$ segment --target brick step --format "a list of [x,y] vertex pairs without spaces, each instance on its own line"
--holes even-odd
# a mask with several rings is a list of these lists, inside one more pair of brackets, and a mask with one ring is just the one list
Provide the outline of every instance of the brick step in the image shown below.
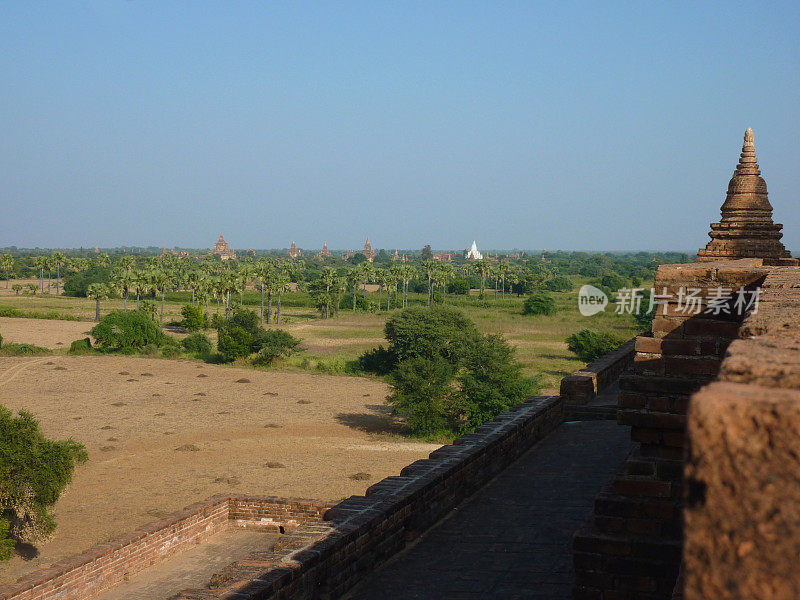
[[625,473],[630,476],[646,477],[663,481],[676,481],[681,479],[683,471],[683,460],[663,459],[655,457],[637,456],[628,459],[625,464]]
[[571,421],[606,420],[617,420],[617,406],[580,406],[575,408],[566,416],[566,420]]
[[600,493],[596,498],[594,505],[594,514],[602,516],[625,518],[658,519],[663,521],[680,522],[680,514],[675,501],[668,499],[655,499],[639,497],[634,497],[619,495],[608,490]]
[[607,556],[630,557],[639,561],[649,561],[679,564],[681,559],[682,539],[667,539],[631,534],[613,534],[601,532],[589,524],[576,531],[573,537],[573,549],[576,554],[580,553]]
[[629,475],[620,475],[612,482],[611,491],[616,494],[629,497],[652,498],[656,499],[660,498],[667,499],[671,499],[676,486],[670,481],[661,481],[648,477]]

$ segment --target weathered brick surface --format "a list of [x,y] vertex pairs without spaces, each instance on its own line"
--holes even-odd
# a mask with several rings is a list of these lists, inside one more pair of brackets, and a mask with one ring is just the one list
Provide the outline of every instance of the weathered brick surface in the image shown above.
[[68,558],[48,568],[33,573],[12,584],[0,586],[0,600],[82,600],[93,596],[122,582],[141,571],[183,551],[206,538],[230,526],[268,528],[277,530],[293,528],[308,520],[319,520],[329,504],[305,500],[282,499],[273,497],[216,495],[207,501],[196,503],[166,517],[143,526],[108,543],[100,544],[80,554]]
[[787,267],[772,270],[764,281],[759,313],[749,316],[742,325],[740,339],[731,344],[717,380],[691,397],[688,425],[689,450],[686,468],[686,537],[683,586],[676,586],[677,593],[688,599],[787,599],[800,597],[800,574],[797,569],[800,541],[800,399],[800,269]]
[[302,524],[284,537],[271,555],[231,564],[215,578],[213,590],[184,590],[174,599],[199,600],[230,598],[296,599],[337,598],[346,592],[367,573],[403,548],[560,424],[564,414],[564,400],[559,397],[537,397],[529,400],[468,435],[432,453],[430,459],[417,461],[404,469],[400,476],[387,478],[371,486],[364,497],[353,496],[326,511],[323,522]]
[[634,346],[637,340],[631,340],[612,352],[590,363],[583,368],[562,379],[560,386],[560,395],[568,406],[577,406],[585,404],[618,379],[621,373],[628,368],[634,356]]

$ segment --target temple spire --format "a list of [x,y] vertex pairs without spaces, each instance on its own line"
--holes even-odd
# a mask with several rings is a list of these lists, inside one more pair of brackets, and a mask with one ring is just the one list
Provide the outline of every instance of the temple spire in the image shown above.
[[772,207],[768,200],[766,182],[761,176],[755,150],[753,129],[749,128],[745,132],[741,154],[736,170],[728,186],[726,199],[721,208],[721,219],[719,223],[712,223],[709,235],[711,240],[704,249],[699,249],[697,262],[754,258],[764,259],[765,264],[797,264],[780,241],[782,225],[774,223],[772,219]]

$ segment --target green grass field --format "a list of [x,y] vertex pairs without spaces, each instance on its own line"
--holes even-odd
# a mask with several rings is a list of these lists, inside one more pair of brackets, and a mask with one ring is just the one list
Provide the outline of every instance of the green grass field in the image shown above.
[[[522,314],[523,298],[510,297],[494,299],[494,290],[488,291],[484,300],[479,299],[474,291],[470,296],[448,296],[446,302],[459,308],[475,321],[480,330],[486,333],[501,334],[517,348],[517,357],[528,375],[541,374],[546,391],[557,391],[561,378],[584,365],[567,348],[565,340],[569,335],[583,328],[612,333],[625,341],[637,333],[632,316],[614,314],[612,303],[604,313],[588,317],[581,316],[577,308],[577,288],[586,281],[578,280],[574,292],[553,293],[559,312],[550,316],[527,316]],[[321,319],[316,311],[308,306],[308,297],[305,293],[284,293],[281,326],[303,341],[304,351],[276,365],[273,369],[315,371],[335,374],[348,372],[347,363],[354,360],[363,352],[385,342],[382,329],[388,314],[385,310],[385,293],[383,297],[384,310],[373,313],[355,313],[345,307],[329,320]],[[0,299],[0,315],[13,316],[76,318],[89,321],[94,319],[95,303],[91,299],[49,296],[2,295]],[[174,292],[167,295],[164,322],[180,321],[180,307],[191,299],[187,292]],[[248,291],[244,296],[244,305],[258,311],[261,296],[255,291]],[[101,314],[124,307],[121,298],[101,302]],[[409,294],[409,303],[420,305],[425,303],[425,294]],[[209,312],[225,311],[213,302],[208,307]],[[369,293],[368,297],[377,304],[378,293]],[[128,302],[129,309],[135,307],[135,298]],[[273,298],[273,312],[277,302]]]

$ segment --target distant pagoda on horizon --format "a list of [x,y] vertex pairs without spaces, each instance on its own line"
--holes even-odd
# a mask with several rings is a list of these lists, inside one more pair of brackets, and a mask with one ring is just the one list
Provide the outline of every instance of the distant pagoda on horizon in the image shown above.
[[373,250],[368,236],[367,238],[364,247],[362,251],[368,262],[372,263],[377,255],[377,253]]
[[710,242],[702,249],[698,250],[697,262],[703,262],[749,258],[763,258],[765,264],[778,265],[797,265],[799,260],[791,258],[791,254],[780,241],[782,225],[774,223],[772,217],[773,208],[768,200],[766,182],[761,176],[755,152],[753,130],[749,127],[745,132],[743,146],[738,165],[729,183],[726,199],[721,208],[722,219],[717,223],[711,223]]
[[287,254],[291,259],[296,260],[302,256],[302,252],[296,246],[295,241],[291,241],[291,247],[287,250]]
[[222,261],[236,259],[236,253],[230,249],[228,243],[224,239],[223,235],[221,233],[219,239],[215,244],[213,249],[210,254],[218,255]]

